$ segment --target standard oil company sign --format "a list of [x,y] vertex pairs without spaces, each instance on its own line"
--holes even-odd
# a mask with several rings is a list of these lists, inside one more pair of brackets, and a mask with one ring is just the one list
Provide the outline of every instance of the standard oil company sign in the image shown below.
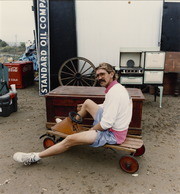
[[38,32],[38,53],[39,59],[38,57],[39,67],[39,83],[40,95],[44,95],[48,93],[50,90],[50,56],[49,49],[50,49],[49,40],[49,0],[37,0],[37,8]]

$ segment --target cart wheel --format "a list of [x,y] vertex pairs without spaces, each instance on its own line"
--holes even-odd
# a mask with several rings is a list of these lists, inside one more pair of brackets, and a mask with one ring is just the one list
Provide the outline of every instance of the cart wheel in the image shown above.
[[56,142],[57,143],[58,143],[64,140],[65,139],[61,137],[57,139]]
[[60,85],[62,85],[68,86],[66,85],[73,86],[95,86],[97,81],[95,78],[95,67],[92,62],[82,57],[74,57],[76,58],[72,58],[64,62],[60,68],[58,73],[58,77]]
[[122,170],[128,173],[134,173],[139,169],[139,165],[137,161],[134,157],[130,156],[123,156],[119,161],[120,166]]
[[135,153],[134,152],[133,156],[140,156],[144,154],[145,152],[145,146],[143,145],[138,149],[137,149]]
[[56,144],[55,143],[55,142],[52,138],[48,137],[44,139],[43,143],[43,147],[46,149]]

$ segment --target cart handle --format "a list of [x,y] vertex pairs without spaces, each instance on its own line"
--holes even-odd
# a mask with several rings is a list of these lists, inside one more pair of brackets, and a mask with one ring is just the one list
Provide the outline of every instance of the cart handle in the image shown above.
[[[69,112],[69,116],[72,121],[78,124],[82,124],[82,119],[81,115],[78,114],[78,113],[71,111],[73,112]],[[74,117],[79,116],[79,119],[78,120]]]

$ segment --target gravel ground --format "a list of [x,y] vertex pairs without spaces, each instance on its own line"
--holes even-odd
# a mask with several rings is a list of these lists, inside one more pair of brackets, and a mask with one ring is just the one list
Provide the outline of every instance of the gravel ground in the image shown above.
[[179,163],[180,159],[180,146],[179,142],[180,136],[180,127],[179,123],[180,117],[180,98],[171,96],[163,96],[163,107],[159,109],[159,98],[154,103],[154,96],[147,93],[144,94],[146,99],[143,105],[142,128],[142,134],[146,149],[145,154],[137,159],[139,163],[140,167],[135,177],[124,172],[119,168],[119,158],[126,153],[103,148],[92,148],[88,146],[79,146],[75,147],[63,154],[44,159],[40,163],[29,166],[24,166],[13,161],[12,156],[15,152],[20,151],[30,152],[35,151],[39,151],[43,150],[42,141],[38,138],[45,133],[46,114],[45,99],[38,95],[38,86],[36,85],[23,89],[18,89],[18,112],[13,113],[8,117],[0,117],[0,193],[11,194],[40,194],[44,193],[51,194],[63,193],[72,194],[108,194],[110,193],[117,194],[175,194],[180,193],[180,167]]

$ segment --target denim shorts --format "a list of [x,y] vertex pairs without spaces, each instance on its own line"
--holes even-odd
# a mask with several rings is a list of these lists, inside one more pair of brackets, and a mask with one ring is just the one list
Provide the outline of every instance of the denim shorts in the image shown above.
[[95,118],[93,124],[93,126],[99,123],[101,120],[103,113],[103,108],[101,107],[99,107],[98,111],[96,113]]
[[[107,130],[101,131],[97,130],[97,137],[94,143],[89,146],[96,147],[104,146],[106,144],[117,144],[117,142],[114,135],[111,131]],[[104,110],[100,107],[97,112],[95,117],[93,125],[95,125],[100,122],[100,121],[102,117],[103,111]]]
[[97,130],[97,137],[94,143],[89,146],[93,147],[97,147],[104,146],[106,144],[117,144],[114,134],[110,131],[108,130],[101,131]]

